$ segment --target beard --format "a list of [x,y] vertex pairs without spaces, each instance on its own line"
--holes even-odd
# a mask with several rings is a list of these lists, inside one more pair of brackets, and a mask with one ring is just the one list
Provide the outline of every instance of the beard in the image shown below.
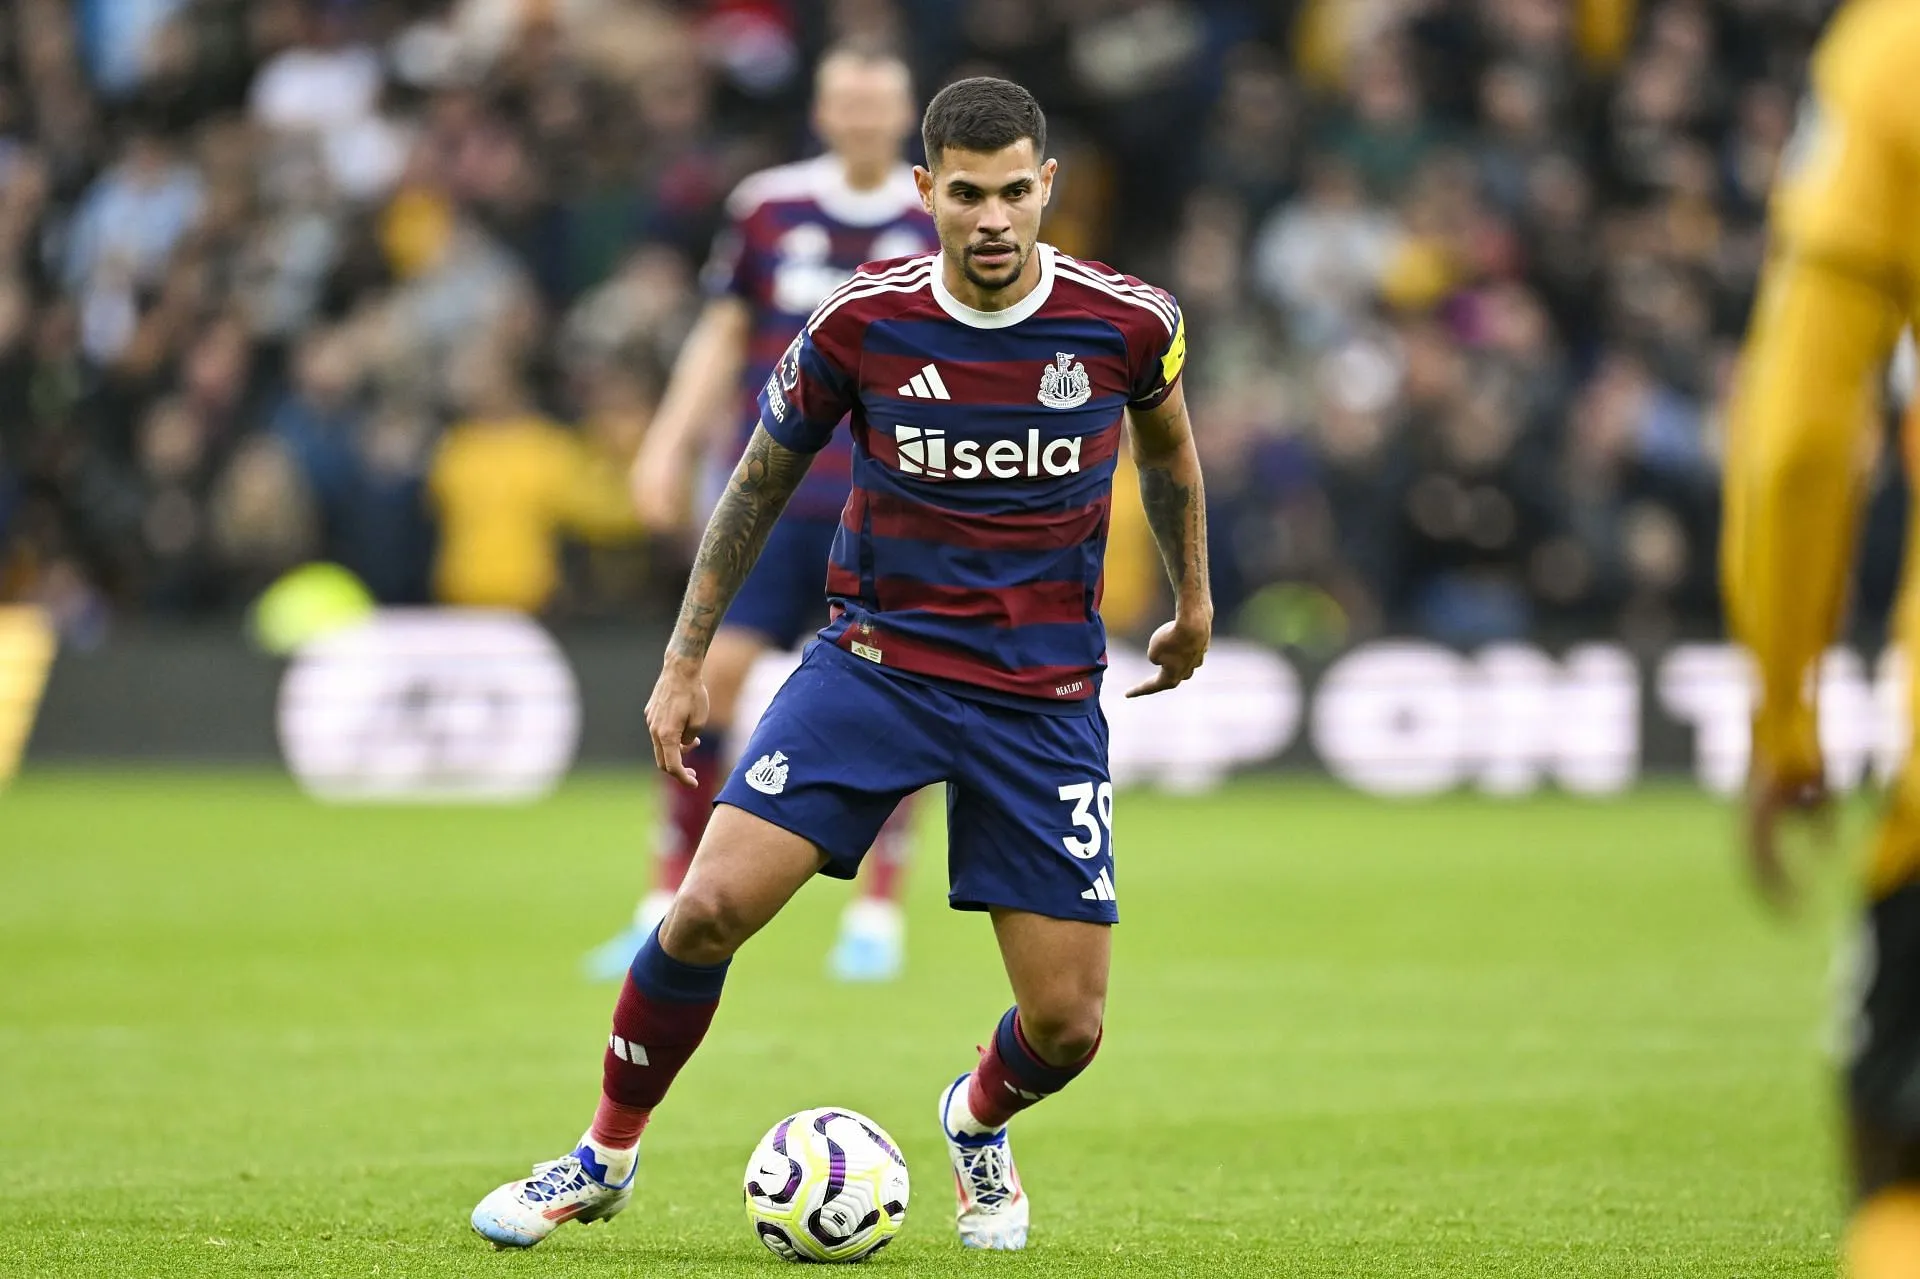
[[1016,245],[1012,256],[1005,265],[992,268],[996,272],[1005,272],[1004,275],[988,275],[975,265],[973,253],[974,246],[970,245],[960,258],[962,273],[975,287],[987,292],[995,292],[1010,286],[1021,277],[1026,262],[1031,253],[1031,246],[1023,250]]

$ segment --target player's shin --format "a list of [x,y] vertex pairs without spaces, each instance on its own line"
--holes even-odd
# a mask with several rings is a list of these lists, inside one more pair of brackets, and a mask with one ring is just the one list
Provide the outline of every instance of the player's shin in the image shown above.
[[631,966],[614,1012],[612,1033],[603,1060],[602,1098],[587,1141],[597,1157],[610,1163],[609,1172],[617,1180],[631,1165],[638,1142],[654,1107],[663,1099],[673,1079],[705,1036],[716,1012],[728,964],[696,965],[676,960],[661,947],[657,931],[641,948]]
[[992,1040],[973,1071],[966,1089],[954,1091],[947,1118],[950,1131],[963,1136],[991,1133],[1004,1128],[1013,1115],[1062,1090],[1085,1070],[1098,1051],[1100,1036],[1096,1033],[1089,1048],[1064,1064],[1047,1061],[1028,1039],[1017,1006],[1003,1016]]
[[877,834],[862,868],[861,893],[844,911],[836,944],[829,957],[829,971],[837,980],[853,982],[881,982],[896,979],[903,969],[905,958],[905,916],[900,903],[904,873],[910,850],[913,796],[900,800]]
[[687,874],[710,819],[714,800],[726,778],[723,762],[723,741],[721,730],[710,728],[702,730],[702,741],[683,754],[684,761],[696,774],[699,784],[691,787],[668,782],[667,824],[658,860],[656,890],[670,894],[678,891]]
[[914,797],[909,795],[897,805],[875,838],[868,862],[863,895],[866,899],[898,903],[903,885],[903,877],[910,851]]

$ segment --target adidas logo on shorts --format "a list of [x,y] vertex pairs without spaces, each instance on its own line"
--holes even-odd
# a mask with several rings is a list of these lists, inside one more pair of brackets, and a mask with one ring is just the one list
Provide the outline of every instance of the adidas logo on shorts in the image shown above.
[[1117,900],[1113,883],[1107,868],[1103,867],[1099,872],[1092,887],[1080,894],[1081,898],[1086,900],[1111,902]]

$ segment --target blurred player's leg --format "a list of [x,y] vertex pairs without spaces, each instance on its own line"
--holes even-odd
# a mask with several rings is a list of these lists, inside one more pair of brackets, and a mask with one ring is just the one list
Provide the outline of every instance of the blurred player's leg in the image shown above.
[[734,807],[720,807],[666,918],[635,955],[617,1003],[603,1065],[602,1097],[587,1133],[569,1154],[535,1166],[533,1177],[504,1184],[483,1199],[470,1218],[473,1229],[499,1247],[531,1247],[568,1220],[595,1221],[616,1215],[630,1198],[641,1133],[676,1075],[704,1038],[716,1011],[729,960],[824,864],[815,844]]
[[1902,1135],[1885,1121],[1864,1118],[1857,1098],[1851,1139],[1857,1200],[1845,1237],[1845,1272],[1853,1279],[1888,1279],[1920,1273],[1920,1143]]
[[726,776],[726,741],[743,685],[755,661],[767,650],[768,642],[758,631],[728,625],[717,631],[703,671],[710,701],[710,720],[702,731],[700,744],[686,753],[685,760],[701,781],[695,788],[668,782],[660,783],[665,809],[651,890],[639,901],[629,926],[587,954],[582,967],[592,980],[616,981],[627,971],[640,947],[667,912],[686,877],[711,817],[714,798]]
[[956,1178],[959,1236],[966,1247],[1001,1250],[1023,1249],[1029,1228],[1029,1206],[1011,1155],[1006,1126],[1015,1114],[1062,1090],[1092,1062],[1101,1038],[1110,954],[1110,927],[1102,923],[1048,918],[1026,912],[995,909],[994,926],[1017,1003],[1003,1017],[974,1069],[951,1084],[942,1098],[940,1116]]
[[1856,1203],[1846,1242],[1848,1273],[1855,1279],[1882,1279],[1920,1274],[1920,761],[1910,758],[1883,816],[1868,876],[1868,904],[1858,944],[1856,980],[1859,1004],[1852,1019],[1848,1082]]
[[851,982],[891,981],[903,970],[905,954],[905,918],[901,900],[905,871],[910,852],[915,799],[911,795],[894,810],[876,838],[862,872],[860,894],[843,912],[838,939],[829,957],[829,971],[836,979]]

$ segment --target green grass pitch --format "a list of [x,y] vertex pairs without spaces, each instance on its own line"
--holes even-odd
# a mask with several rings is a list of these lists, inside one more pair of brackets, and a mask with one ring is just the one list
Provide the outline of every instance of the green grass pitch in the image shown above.
[[781,1267],[750,1235],[739,1207],[740,1175],[755,1140],[775,1118],[806,1105],[847,1104],[875,1116],[905,1145],[916,1190],[905,1232],[870,1270],[884,1275],[1703,1276],[1831,1275],[1841,1203],[1823,1039],[1838,892],[1784,929],[1749,902],[1733,868],[1726,808],[1676,788],[1606,803],[1557,798],[1383,804],[1305,783],[1246,782],[1204,799],[1126,793],[1119,804],[1121,925],[1107,1044],[1085,1080],[1018,1122],[1016,1145],[1035,1208],[1032,1246],[1018,1257],[963,1254],[950,1230],[951,1188],[931,1116],[935,1096],[989,1033],[1008,996],[983,920],[947,911],[933,804],[913,885],[909,977],[890,989],[839,989],[818,977],[844,886],[816,883],[736,964],[715,1029],[649,1132],[633,1208],[608,1226],[568,1227],[530,1254],[492,1254],[465,1226],[480,1194],[572,1142],[591,1111],[613,991],[577,977],[578,955],[620,921],[640,884],[651,820],[644,778],[588,776],[541,806],[501,809],[325,809],[272,776],[29,772],[0,803],[0,1276],[512,1276],[775,1275]]

